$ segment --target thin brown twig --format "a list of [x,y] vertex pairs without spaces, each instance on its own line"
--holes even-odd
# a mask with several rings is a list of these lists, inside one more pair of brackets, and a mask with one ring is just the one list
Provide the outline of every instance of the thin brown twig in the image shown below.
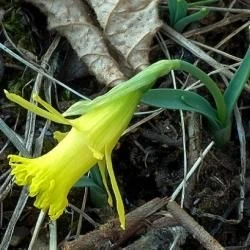
[[191,7],[187,9],[190,10],[199,10],[205,7],[206,8],[209,10],[215,11],[218,12],[228,12],[238,14],[238,13],[242,14],[245,13],[243,14],[248,14],[248,15],[250,14],[250,10],[246,9],[230,8],[213,7],[205,6],[199,6],[195,7]]
[[191,233],[193,237],[199,241],[202,245],[204,247],[209,250],[224,250],[224,247],[221,246],[219,242],[215,239],[201,226],[186,212],[174,201],[169,201],[167,207],[168,211],[173,215],[176,220],[180,222],[180,223],[187,231]]
[[221,20],[215,23],[199,29],[196,29],[183,33],[183,37],[184,35],[187,39],[188,38],[195,35],[195,36],[199,35],[212,31],[214,32],[215,29],[221,28],[228,25],[241,20],[245,18],[249,17],[249,14],[238,14],[236,15],[231,15],[228,17],[224,18]]

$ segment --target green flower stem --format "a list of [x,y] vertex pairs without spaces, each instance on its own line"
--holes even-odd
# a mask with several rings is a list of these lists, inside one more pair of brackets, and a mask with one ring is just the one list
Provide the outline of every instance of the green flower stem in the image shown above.
[[222,94],[216,83],[204,72],[191,64],[184,61],[180,61],[180,70],[183,70],[189,73],[193,76],[200,80],[207,88],[213,97],[214,99],[217,111],[218,117],[222,124],[226,125],[227,123],[227,111],[224,99]]
[[[187,62],[179,60],[162,60],[155,63],[150,66],[146,69],[129,80],[131,87],[129,88],[131,92],[133,88],[138,88],[138,87],[142,88],[143,86],[147,86],[147,88],[151,87],[157,79],[167,74],[172,70],[182,70],[187,72],[198,79],[207,87],[214,99],[216,105],[218,117],[222,124],[226,126],[227,120],[227,111],[223,96],[220,90],[215,82],[204,72],[198,68],[191,64]],[[127,82],[123,84],[128,84],[128,80]]]
[[168,74],[172,70],[182,70],[187,72],[198,79],[207,87],[214,99],[216,105],[217,111],[216,109],[217,118],[220,122],[222,126],[226,125],[227,115],[224,99],[220,90],[217,86],[215,82],[204,72],[199,69],[193,65],[184,61],[178,60],[161,60],[151,65],[130,79],[119,85],[115,87],[111,90],[105,96],[109,98],[104,98],[101,96],[92,101],[88,104],[80,102],[76,106],[71,108],[70,112],[77,112],[75,114],[81,114],[79,110],[85,110],[87,104],[87,109],[96,108],[101,106],[108,102],[110,102],[118,99],[129,93],[136,91],[140,91],[142,94],[151,88],[158,79]]
[[[218,117],[222,124],[226,123],[227,115],[226,108],[223,96],[220,90],[217,86],[215,82],[204,72],[191,64],[187,62],[179,60],[161,60],[151,65],[147,68],[130,79],[122,84],[112,89],[109,93],[110,96],[109,101],[112,99],[120,98],[129,92],[132,92],[137,90],[146,91],[152,87],[157,79],[168,74],[172,70],[183,70],[189,73],[193,76],[200,80],[208,89],[213,97],[216,105]],[[98,105],[103,105],[102,100],[97,98],[96,101],[99,102]]]

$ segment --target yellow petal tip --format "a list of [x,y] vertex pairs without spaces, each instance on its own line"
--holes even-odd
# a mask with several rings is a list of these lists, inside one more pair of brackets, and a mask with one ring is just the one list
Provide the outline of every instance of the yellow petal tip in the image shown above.
[[124,231],[125,229],[125,224],[121,224],[120,226]]
[[39,96],[35,93],[32,94],[32,99],[35,101],[37,101],[38,97]]

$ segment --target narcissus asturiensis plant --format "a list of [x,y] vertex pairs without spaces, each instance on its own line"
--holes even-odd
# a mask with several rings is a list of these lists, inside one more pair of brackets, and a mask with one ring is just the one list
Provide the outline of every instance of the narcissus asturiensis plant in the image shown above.
[[[23,107],[45,118],[55,122],[68,125],[72,127],[68,133],[55,132],[55,137],[59,142],[57,146],[46,154],[38,158],[30,159],[15,155],[9,155],[10,163],[15,180],[18,185],[24,185],[29,187],[30,196],[36,196],[35,206],[47,212],[52,220],[56,220],[63,212],[68,203],[67,196],[73,185],[97,163],[108,195],[108,201],[111,206],[113,202],[106,178],[106,169],[109,176],[115,199],[121,227],[125,229],[125,216],[124,207],[112,166],[111,154],[117,142],[129,123],[138,104],[143,96],[143,102],[154,106],[172,109],[179,109],[189,111],[198,112],[207,118],[217,144],[225,144],[230,138],[232,118],[232,112],[246,82],[250,76],[250,48],[249,48],[239,68],[230,82],[228,87],[223,94],[214,81],[205,73],[191,64],[178,60],[163,60],[153,64],[127,81],[114,88],[104,95],[90,101],[79,101],[72,106],[62,115],[51,106],[36,95],[32,97],[44,108],[38,107],[19,96],[5,91],[7,98],[17,103]],[[185,70],[202,81],[213,97],[215,105],[211,105],[205,98],[193,92],[181,90],[165,89],[149,90],[158,78],[167,74],[172,70]],[[80,117],[73,119],[68,119],[64,117],[76,115]]]

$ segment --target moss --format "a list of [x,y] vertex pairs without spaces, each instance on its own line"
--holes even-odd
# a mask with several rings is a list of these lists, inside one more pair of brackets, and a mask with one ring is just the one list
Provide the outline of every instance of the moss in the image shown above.
[[6,14],[4,19],[3,21],[3,25],[11,39],[17,46],[23,49],[27,49],[29,51],[34,53],[35,51],[35,44],[32,38],[31,30],[28,26],[27,20],[26,20],[25,16],[20,7],[17,6],[12,8],[9,13]]

